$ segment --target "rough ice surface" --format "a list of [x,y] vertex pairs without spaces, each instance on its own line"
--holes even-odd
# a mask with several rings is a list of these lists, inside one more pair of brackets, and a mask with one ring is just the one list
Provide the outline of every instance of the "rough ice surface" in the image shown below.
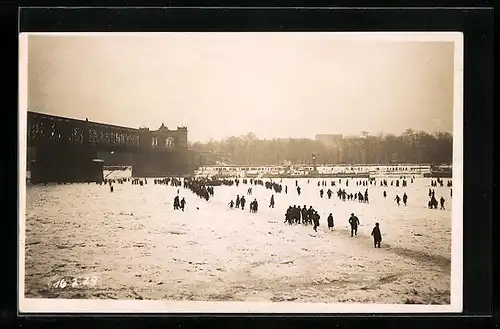
[[[27,186],[25,284],[25,298],[152,299],[211,301],[331,302],[450,304],[451,232],[451,208],[450,187],[434,187],[437,199],[444,195],[446,210],[427,209],[429,178],[416,178],[413,184],[403,187],[371,185],[357,187],[353,179],[346,188],[344,180],[335,186],[317,187],[317,179],[298,179],[303,195],[297,196],[294,179],[283,179],[283,184],[288,186],[288,193],[275,194],[275,209],[268,208],[272,192],[261,186],[253,186],[253,196],[245,196],[249,185],[215,187],[215,196],[207,202],[186,189],[180,188],[180,195],[187,200],[185,212],[173,211],[173,199],[177,192],[177,187],[157,185],[150,178],[147,185],[114,184],[114,192],[110,193],[109,187],[94,184],[52,185]],[[322,215],[317,233],[310,226],[283,224],[286,207],[293,204],[312,206]],[[332,199],[319,197],[319,190],[331,188],[335,192],[339,187],[345,188],[348,193],[369,190],[370,203],[339,200],[334,192]],[[375,249],[370,234],[375,222],[379,222],[383,240],[381,249]],[[348,219],[351,212],[358,216],[361,224],[357,237],[350,238]],[[230,210],[227,203],[238,195],[244,195],[248,201],[244,211],[238,209]],[[398,206],[394,200],[396,193],[401,197],[404,191],[408,194],[408,206]],[[259,213],[250,213],[247,206],[255,197],[259,203]],[[334,215],[335,231],[328,232],[326,219],[330,212]],[[70,281],[65,288],[53,286],[61,277]],[[96,285],[83,284],[85,277],[96,277]]]

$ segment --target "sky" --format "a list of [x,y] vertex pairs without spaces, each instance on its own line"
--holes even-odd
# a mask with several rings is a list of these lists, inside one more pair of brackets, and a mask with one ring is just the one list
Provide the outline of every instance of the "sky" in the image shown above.
[[406,129],[453,132],[453,111],[454,47],[453,42],[399,41],[370,38],[341,38],[332,33],[288,33],[199,33],[121,34],[29,35],[28,43],[28,109],[32,111],[136,128],[145,126],[156,130],[163,122],[170,130],[182,125],[188,127],[188,139],[192,142],[214,140],[253,132],[258,138],[314,138],[316,134],[331,134],[358,135],[365,131],[371,134],[390,133],[398,135]]

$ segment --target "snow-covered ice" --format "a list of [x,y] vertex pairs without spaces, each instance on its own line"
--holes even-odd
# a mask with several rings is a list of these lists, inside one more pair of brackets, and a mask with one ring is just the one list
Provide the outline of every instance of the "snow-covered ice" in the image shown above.
[[[187,200],[185,212],[173,211],[173,199],[177,192],[177,187],[153,184],[153,179],[148,179],[148,185],[115,184],[113,193],[105,186],[90,184],[27,186],[25,284],[25,298],[168,299],[179,300],[337,302],[450,304],[451,230],[451,208],[450,187],[434,187],[437,200],[443,195],[446,200],[446,210],[427,209],[430,179],[416,178],[413,184],[404,187],[356,186],[354,179],[345,187],[343,178],[341,186],[348,192],[369,191],[370,204],[339,200],[336,195],[337,186],[317,186],[318,179],[298,179],[303,195],[297,196],[294,179],[283,179],[283,184],[288,186],[288,193],[275,194],[275,209],[268,208],[272,191],[262,186],[253,186],[253,196],[246,196],[248,185],[242,184],[238,187],[216,186],[214,197],[207,202],[186,189],[180,188],[180,196]],[[288,205],[313,205],[321,216],[318,233],[310,226],[284,224],[284,215]],[[61,278],[79,278],[97,276],[97,285],[56,288],[52,285]],[[383,240],[381,249],[375,249],[370,234],[375,222],[380,222]],[[229,209],[228,203],[237,194],[244,195],[248,202],[245,210]],[[348,219],[353,212],[361,222],[357,237],[350,238]],[[397,206],[394,196],[408,193],[408,206]],[[249,213],[248,205],[255,197],[259,203],[258,214]],[[336,225],[333,232],[328,231],[326,218],[331,211]],[[331,199],[318,196],[321,188],[335,191]],[[387,190],[388,198],[383,198],[383,190]]]

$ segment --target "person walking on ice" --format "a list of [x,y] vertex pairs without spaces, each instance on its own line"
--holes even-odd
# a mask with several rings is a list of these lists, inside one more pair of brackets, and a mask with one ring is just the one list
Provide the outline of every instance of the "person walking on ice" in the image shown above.
[[441,197],[440,200],[440,207],[441,205],[440,209],[442,210],[446,210],[445,209],[444,205],[445,201],[444,197]]
[[400,204],[400,200],[401,200],[399,196],[400,195],[396,195],[395,199],[394,199],[397,203],[398,207]]
[[407,204],[407,199],[408,197],[406,193],[404,193],[403,196],[402,201],[403,199],[404,206],[408,205]]
[[274,195],[272,195],[271,198],[269,208],[274,208],[275,203],[274,199]]
[[380,248],[380,244],[382,239],[380,230],[379,225],[379,223],[377,222],[371,233],[371,237],[372,235],[374,239],[374,247],[377,248],[377,247]]
[[351,227],[351,236],[352,238],[354,234],[355,235],[357,236],[357,231],[359,223],[360,225],[359,219],[353,214],[355,213],[351,213],[351,217],[349,219],[349,223]]

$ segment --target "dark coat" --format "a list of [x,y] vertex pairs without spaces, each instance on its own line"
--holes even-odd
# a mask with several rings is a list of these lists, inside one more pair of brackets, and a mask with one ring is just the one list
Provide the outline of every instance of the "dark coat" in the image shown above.
[[350,216],[349,222],[352,228],[353,227],[357,227],[359,224],[359,220],[356,216],[352,216],[351,218]]
[[334,227],[334,220],[332,215],[329,215],[327,219],[328,223],[328,227]]
[[378,226],[375,226],[372,231],[371,235],[373,236],[375,241],[381,241],[382,239],[380,229]]

